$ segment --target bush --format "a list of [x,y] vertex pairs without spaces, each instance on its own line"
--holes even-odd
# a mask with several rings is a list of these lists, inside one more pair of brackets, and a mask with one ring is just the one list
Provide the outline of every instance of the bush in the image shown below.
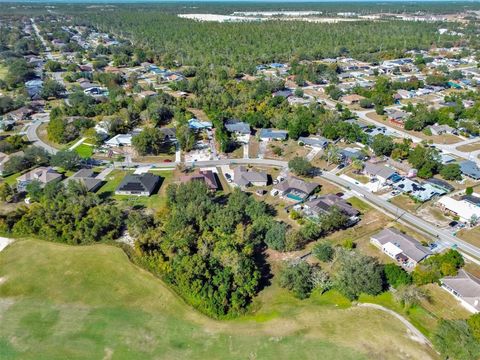
[[444,358],[460,360],[467,360],[478,359],[480,356],[480,344],[473,335],[466,321],[462,320],[445,320],[441,319],[433,337],[433,343],[436,349],[441,353]]
[[269,248],[279,251],[285,251],[286,247],[286,231],[287,227],[284,223],[274,222],[270,228],[267,232],[265,236],[265,242]]
[[280,286],[289,290],[293,292],[294,296],[300,299],[304,299],[310,296],[310,294],[314,287],[313,284],[313,267],[307,263],[303,261],[295,264],[290,264],[283,269],[280,274]]
[[399,266],[395,264],[389,263],[384,266],[384,270],[386,281],[387,279],[388,284],[395,288],[396,288],[402,285],[410,285],[412,282],[412,276]]
[[330,262],[333,258],[334,254],[334,250],[332,246],[326,242],[322,242],[314,246],[312,250],[313,255],[319,260],[323,262]]

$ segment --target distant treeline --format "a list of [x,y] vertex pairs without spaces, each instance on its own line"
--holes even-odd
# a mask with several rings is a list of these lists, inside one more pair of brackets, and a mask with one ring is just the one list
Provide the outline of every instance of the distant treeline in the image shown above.
[[371,2],[367,1],[357,2],[348,1],[344,2],[283,2],[279,3],[269,2],[247,2],[243,1],[233,2],[167,2],[161,3],[134,1],[117,2],[113,0],[99,1],[85,0],[87,1],[77,0],[66,4],[59,1],[43,2],[22,2],[2,3],[2,13],[19,13],[28,14],[45,12],[45,5],[55,6],[55,11],[62,12],[82,12],[86,9],[97,11],[105,4],[105,8],[118,8],[132,12],[140,10],[157,11],[174,13],[183,12],[229,14],[235,11],[275,11],[279,10],[288,11],[320,11],[327,15],[331,15],[340,12],[354,12],[358,14],[368,14],[381,12],[396,13],[410,13],[425,12],[435,14],[457,13],[469,10],[480,10],[480,3],[467,1],[456,2],[452,1],[438,1],[414,2],[410,1],[386,2]]
[[228,66],[238,71],[252,71],[256,64],[274,61],[290,61],[294,59],[316,59],[343,55],[371,61],[400,56],[408,49],[429,49],[432,45],[441,46],[452,46],[461,40],[457,37],[438,34],[439,24],[431,23],[396,21],[385,21],[381,23],[368,21],[331,24],[318,24],[299,21],[278,21],[239,23],[198,22],[184,19],[159,11],[132,12],[121,9],[108,12],[89,12],[82,15],[83,20],[101,29],[132,40],[136,44],[161,55],[162,59],[169,60],[173,59],[185,65],[201,66],[207,64]]

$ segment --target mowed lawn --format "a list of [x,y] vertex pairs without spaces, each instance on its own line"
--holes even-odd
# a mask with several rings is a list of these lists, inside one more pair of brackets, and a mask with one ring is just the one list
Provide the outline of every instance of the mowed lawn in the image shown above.
[[427,347],[414,342],[410,337],[405,327],[388,314],[377,310],[354,307],[335,291],[322,295],[316,293],[306,301],[296,300],[286,291],[278,287],[276,280],[254,300],[252,313],[234,320],[216,321],[205,317],[186,305],[157,278],[133,265],[119,248],[106,245],[75,247],[43,241],[20,240],[0,252],[0,358],[5,359],[239,359],[436,359],[436,354]]
[[81,158],[87,159],[92,157],[93,153],[93,147],[89,145],[85,144],[81,144],[75,148],[75,150]]

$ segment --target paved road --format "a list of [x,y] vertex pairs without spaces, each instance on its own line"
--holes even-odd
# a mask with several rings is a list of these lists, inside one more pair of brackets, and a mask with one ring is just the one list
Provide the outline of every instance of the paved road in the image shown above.
[[371,193],[365,189],[337,176],[327,172],[325,172],[320,176],[327,180],[336,184],[344,188],[350,189],[372,204],[386,211],[400,220],[418,229],[435,237],[437,242],[446,247],[449,248],[456,244],[459,250],[480,259],[480,249],[452,235],[448,232],[442,229],[438,228],[432,224],[410,213]]
[[[474,142],[479,141],[478,139],[468,139],[463,141],[456,144],[442,144],[436,143],[434,144],[437,148],[442,150],[446,153],[450,153],[455,155],[461,158],[471,160],[476,162],[480,167],[480,158],[477,157],[480,153],[480,150],[475,151],[471,152],[466,152],[458,150],[457,147],[462,145],[467,144]],[[416,136],[411,135],[397,128],[390,126],[384,122],[374,120],[367,116],[366,114],[372,111],[357,111],[353,111],[359,118],[374,125],[384,127],[398,136],[402,138],[409,138],[415,143],[419,143],[424,140]]]
[[54,154],[58,152],[58,150],[42,141],[38,136],[37,132],[38,128],[42,123],[43,122],[36,120],[38,121],[33,121],[28,127],[26,133],[28,140],[33,143],[33,145],[43,148],[48,152],[52,154]]
[[45,57],[50,60],[52,60],[54,59],[51,53],[47,43],[45,39],[41,35],[38,27],[36,23],[34,18],[29,19],[31,20],[32,26],[36,34],[36,35],[40,40],[45,49]]
[[[480,249],[452,235],[448,232],[398,207],[365,189],[329,172],[323,172],[320,177],[341,187],[350,190],[356,195],[377,207],[387,212],[398,220],[411,226],[433,237],[437,243],[444,247],[449,248],[455,245],[458,250],[480,260]],[[279,160],[267,159],[224,159],[222,160],[215,160],[191,162],[186,162],[184,165],[198,167],[210,167],[240,164],[245,165],[249,164],[254,165],[274,166],[281,168],[288,168],[288,162]],[[151,166],[162,168],[174,168],[178,163],[155,163]],[[115,163],[115,167],[122,166],[128,167],[135,166],[145,166],[145,163]],[[478,262],[478,260],[471,258],[472,261]]]

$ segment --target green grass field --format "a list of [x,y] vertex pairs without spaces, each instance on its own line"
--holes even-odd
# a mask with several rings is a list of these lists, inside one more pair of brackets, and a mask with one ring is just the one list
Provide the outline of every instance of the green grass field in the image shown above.
[[78,154],[81,158],[87,159],[92,157],[93,153],[93,147],[89,145],[83,144],[81,144],[74,149]]
[[405,328],[389,315],[373,309],[355,307],[335,291],[323,295],[315,293],[306,301],[295,300],[287,291],[279,288],[275,281],[256,298],[249,315],[230,321],[216,321],[203,316],[186,305],[158,279],[130,263],[123,251],[112,246],[102,245],[75,247],[49,242],[30,240],[20,240],[0,252],[0,358],[5,359],[263,359],[427,359],[436,358],[434,351],[411,340]]

